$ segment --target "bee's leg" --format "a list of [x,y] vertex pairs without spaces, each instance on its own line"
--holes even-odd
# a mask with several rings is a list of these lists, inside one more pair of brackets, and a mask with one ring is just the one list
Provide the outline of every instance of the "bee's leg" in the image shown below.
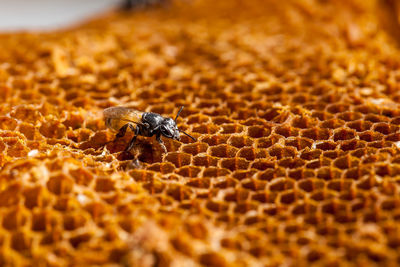
[[130,141],[128,145],[125,149],[124,151],[127,152],[129,152],[133,147],[135,143],[137,136],[136,134]]
[[128,145],[125,149],[126,152],[130,151],[133,147],[135,143],[137,137],[140,133],[140,127],[138,126],[137,125],[136,130],[132,125],[131,130],[133,127],[133,130],[135,134],[134,136],[130,141]]
[[166,152],[167,154],[167,150],[162,139],[161,140],[161,136],[162,135],[158,134],[156,135],[156,139],[159,143],[165,154]]
[[126,124],[120,128],[117,134],[116,135],[116,139],[120,138],[125,136],[127,128],[129,127],[134,133],[135,131],[135,127],[130,123],[128,123]]
[[106,145],[110,143],[115,142],[120,138],[124,136],[125,136],[127,128],[129,127],[132,131],[135,131],[135,129],[132,124],[128,123],[126,124],[120,128],[113,141],[109,141],[103,145],[103,150],[105,146],[106,148]]

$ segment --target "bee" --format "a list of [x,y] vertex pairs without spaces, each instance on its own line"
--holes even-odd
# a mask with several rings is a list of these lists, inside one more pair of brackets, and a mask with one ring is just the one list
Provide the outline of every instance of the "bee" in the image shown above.
[[198,141],[194,137],[179,129],[176,122],[183,108],[183,105],[178,112],[174,120],[171,118],[164,117],[158,113],[148,112],[143,112],[130,108],[119,106],[113,107],[106,108],[103,112],[105,123],[106,126],[110,129],[117,132],[116,139],[124,137],[128,128],[134,133],[134,135],[125,149],[125,151],[129,151],[133,148],[138,135],[149,137],[155,135],[157,140],[165,153],[167,151],[162,139],[162,136],[180,141],[180,133],[183,133],[195,141]]

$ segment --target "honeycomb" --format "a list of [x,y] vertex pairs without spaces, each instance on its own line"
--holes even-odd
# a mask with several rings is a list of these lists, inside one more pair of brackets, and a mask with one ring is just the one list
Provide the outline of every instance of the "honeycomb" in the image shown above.
[[[400,107],[400,79],[399,26],[394,1],[340,0],[336,1],[310,0],[269,1],[265,0],[230,1],[174,1],[169,5],[125,12],[113,11],[73,28],[50,32],[21,32],[0,34],[0,266],[9,266],[380,266],[400,265]],[[133,133],[114,141],[115,134],[105,127],[101,112],[109,106],[124,106],[173,118],[181,106],[185,106],[178,121],[179,128],[198,138],[196,142],[184,135],[180,141],[164,139],[168,152],[164,154],[154,138],[139,137],[135,148],[129,153],[122,152]]]

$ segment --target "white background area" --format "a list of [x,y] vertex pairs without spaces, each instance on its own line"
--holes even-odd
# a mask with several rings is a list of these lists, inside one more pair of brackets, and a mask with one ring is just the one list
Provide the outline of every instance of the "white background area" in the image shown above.
[[73,25],[107,11],[120,5],[124,1],[120,0],[0,0],[0,32],[28,30],[53,30],[62,27],[67,27]]

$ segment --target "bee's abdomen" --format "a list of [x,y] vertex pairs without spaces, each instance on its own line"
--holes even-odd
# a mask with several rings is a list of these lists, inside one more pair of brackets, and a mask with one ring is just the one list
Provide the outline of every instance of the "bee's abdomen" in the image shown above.
[[123,126],[128,123],[140,122],[141,120],[142,112],[137,111],[133,109],[122,107],[109,107],[111,108],[106,108],[103,113],[105,122],[105,125],[110,129],[115,131],[119,131],[119,129]]

